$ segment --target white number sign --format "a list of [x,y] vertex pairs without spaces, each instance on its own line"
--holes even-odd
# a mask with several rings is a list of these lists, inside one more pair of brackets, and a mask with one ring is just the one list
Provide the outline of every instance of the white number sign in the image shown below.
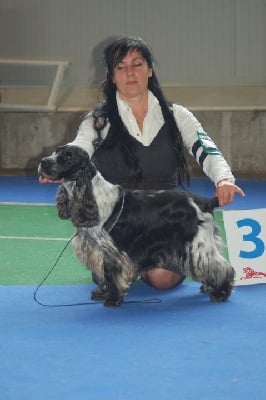
[[224,225],[226,234],[229,257],[230,261],[236,272],[236,285],[246,285],[260,283],[266,283],[266,252],[265,248],[266,238],[266,209],[260,209],[258,210],[246,210],[224,211],[223,214]]

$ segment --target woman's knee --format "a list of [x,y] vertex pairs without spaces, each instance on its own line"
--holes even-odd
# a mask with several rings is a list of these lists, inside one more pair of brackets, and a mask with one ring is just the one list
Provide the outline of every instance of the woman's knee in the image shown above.
[[175,273],[175,272],[159,268],[155,268],[146,271],[141,274],[142,280],[147,284],[155,288],[163,290],[171,289],[176,287],[180,284],[182,283],[185,278],[183,275]]

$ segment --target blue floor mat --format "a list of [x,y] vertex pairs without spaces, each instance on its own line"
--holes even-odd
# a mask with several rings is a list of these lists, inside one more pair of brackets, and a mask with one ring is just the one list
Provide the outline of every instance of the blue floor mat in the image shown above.
[[[237,287],[228,303],[211,303],[206,295],[199,294],[199,284],[185,281],[178,289],[170,291],[158,291],[143,284],[133,284],[125,301],[137,301],[157,299],[161,302],[141,303],[126,303],[118,308],[105,308],[100,304],[65,307],[42,307],[33,301],[34,286],[0,286],[0,352],[1,356],[0,371],[0,399],[7,400],[57,400],[61,398],[65,400],[168,400],[172,399],[195,400],[264,400],[266,391],[265,375],[266,367],[266,318],[265,285],[243,286]],[[55,204],[56,184],[40,185],[34,176],[20,177],[0,177],[0,202]],[[58,305],[88,302],[93,285],[44,285],[38,293],[38,299],[45,304]],[[234,203],[224,209],[266,208],[266,180],[239,180],[239,184],[247,194],[245,198],[236,197]],[[214,193],[213,184],[207,179],[192,179],[190,191],[209,197]]]
[[[136,304],[126,303],[118,308],[105,308],[100,304],[94,305],[56,308],[42,307],[33,301],[34,287],[12,286],[1,287],[1,322],[0,341],[1,345],[0,388],[1,400],[52,399],[107,400],[168,400],[172,399],[197,400],[264,400],[266,388],[265,378],[266,364],[266,306],[264,285],[237,287],[227,303],[211,303],[206,295],[200,294],[198,283],[185,283],[177,290],[163,292],[138,284],[134,284],[125,300],[141,300],[157,297],[161,303],[149,304]],[[71,286],[43,286],[38,294],[42,301],[54,304],[73,303],[87,301],[93,285]]]
[[[39,184],[37,176],[16,176],[12,177],[8,176],[0,176],[0,202],[38,203],[46,203],[51,204],[55,203],[55,197],[58,185],[56,184]],[[235,197],[235,201],[230,205],[223,208],[228,209],[235,209],[266,208],[266,180],[252,180],[242,179],[237,182],[240,187],[247,193],[245,198],[238,196]],[[213,196],[215,189],[213,184],[208,178],[193,178],[188,190],[197,194],[209,197]]]

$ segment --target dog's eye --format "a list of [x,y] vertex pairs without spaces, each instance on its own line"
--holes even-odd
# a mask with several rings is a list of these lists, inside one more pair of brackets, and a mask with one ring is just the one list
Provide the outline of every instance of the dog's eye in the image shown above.
[[70,152],[66,152],[65,156],[67,160],[71,160],[72,158],[72,153]]

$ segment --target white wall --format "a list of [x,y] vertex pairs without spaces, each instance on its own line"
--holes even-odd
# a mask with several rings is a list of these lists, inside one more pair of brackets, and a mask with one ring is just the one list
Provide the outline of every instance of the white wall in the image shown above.
[[[69,60],[72,64],[65,76],[64,84],[69,87],[78,86],[91,86],[102,79],[102,72],[99,55],[106,40],[118,35],[131,34],[142,36],[151,45],[158,63],[156,70],[162,84],[174,86],[192,86],[253,85],[266,86],[266,0],[82,0],[0,0],[0,58],[9,58],[57,60]],[[52,74],[41,68],[28,69],[15,67],[8,68],[1,66],[0,71],[0,85],[10,84],[49,84]]]

